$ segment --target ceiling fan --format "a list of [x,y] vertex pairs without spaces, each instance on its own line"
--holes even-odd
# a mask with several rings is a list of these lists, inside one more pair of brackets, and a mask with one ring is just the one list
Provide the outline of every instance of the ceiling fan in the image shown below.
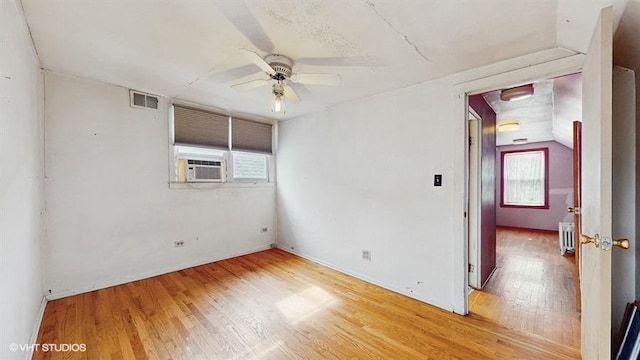
[[274,107],[273,111],[277,112],[282,111],[282,99],[283,97],[292,102],[299,102],[300,98],[288,82],[304,84],[323,85],[338,85],[341,79],[339,74],[299,73],[292,73],[294,61],[284,55],[274,54],[269,54],[263,58],[255,52],[245,49],[240,49],[240,53],[246,57],[252,62],[265,72],[268,77],[235,84],[230,87],[240,90],[247,90],[266,85],[273,82],[272,88],[272,92],[274,96]]
[[246,90],[266,85],[272,82],[272,92],[274,96],[274,112],[278,103],[282,105],[282,98],[292,102],[299,102],[300,98],[289,84],[337,85],[342,81],[339,74],[317,74],[293,73],[294,64],[301,64],[317,66],[370,67],[378,67],[387,65],[384,60],[374,56],[366,55],[318,57],[303,57],[293,60],[287,56],[274,54],[275,48],[274,43],[260,21],[253,13],[257,11],[254,7],[250,8],[244,1],[215,1],[215,5],[220,12],[256,49],[264,54],[270,54],[263,57],[252,51],[245,49],[239,51],[253,63],[246,65],[231,69],[212,75],[212,77],[221,82],[226,82],[253,74],[255,69],[253,65],[254,63],[268,75],[261,79],[249,81],[232,85],[233,89]]

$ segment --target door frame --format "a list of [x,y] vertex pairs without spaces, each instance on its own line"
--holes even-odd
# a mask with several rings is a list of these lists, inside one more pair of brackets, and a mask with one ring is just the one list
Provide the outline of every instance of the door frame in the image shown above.
[[479,247],[480,243],[481,205],[481,183],[480,179],[482,139],[480,135],[480,131],[482,124],[482,118],[469,106],[468,111],[474,118],[468,120],[469,135],[468,170],[469,174],[468,191],[468,208],[467,212],[468,222],[468,283],[472,288],[481,288],[480,269],[481,264]]
[[557,77],[581,72],[585,57],[585,54],[574,54],[559,59],[542,62],[537,64],[458,84],[454,86],[453,101],[453,134],[461,134],[454,137],[453,155],[454,167],[464,174],[463,181],[456,182],[455,200],[453,206],[453,232],[455,240],[453,246],[453,302],[452,307],[454,312],[465,316],[469,312],[468,295],[468,262],[469,226],[468,216],[469,192],[469,167],[468,96],[522,84],[530,83],[537,80]]

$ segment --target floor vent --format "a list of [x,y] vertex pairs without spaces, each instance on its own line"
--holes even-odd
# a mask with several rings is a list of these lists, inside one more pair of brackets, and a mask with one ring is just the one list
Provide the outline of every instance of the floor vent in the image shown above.
[[152,95],[134,90],[130,90],[130,106],[136,108],[141,108],[158,109],[158,96]]

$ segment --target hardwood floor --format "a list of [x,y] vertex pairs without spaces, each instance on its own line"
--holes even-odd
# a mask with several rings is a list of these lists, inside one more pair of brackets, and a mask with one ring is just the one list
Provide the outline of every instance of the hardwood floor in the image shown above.
[[497,269],[483,290],[472,292],[469,299],[470,312],[515,330],[538,336],[579,349],[580,345],[580,315],[575,309],[575,290],[573,281],[573,256],[560,256],[557,234],[537,231],[497,228]]
[[579,359],[579,353],[574,349],[527,336],[489,322],[477,315],[462,317],[356,279],[277,249],[213,263],[109,288],[48,302],[37,343],[86,344],[86,352],[35,352],[34,359],[235,359],[255,358],[276,359],[502,359]]

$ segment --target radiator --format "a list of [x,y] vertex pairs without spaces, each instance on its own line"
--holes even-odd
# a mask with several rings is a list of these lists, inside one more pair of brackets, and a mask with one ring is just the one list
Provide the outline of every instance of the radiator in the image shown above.
[[564,222],[559,222],[559,244],[561,255],[565,255],[566,251],[575,251],[575,238],[574,223]]

